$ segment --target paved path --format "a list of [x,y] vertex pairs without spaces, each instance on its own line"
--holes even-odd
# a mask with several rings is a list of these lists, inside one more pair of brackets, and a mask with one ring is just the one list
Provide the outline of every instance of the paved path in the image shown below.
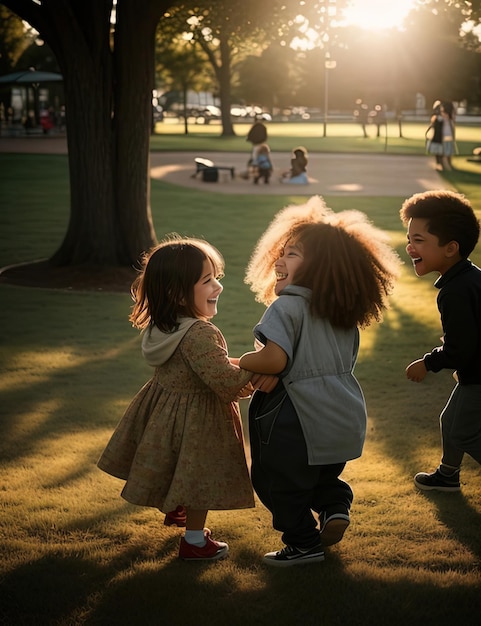
[[[178,185],[213,192],[228,194],[243,194],[316,195],[360,195],[408,197],[414,193],[437,188],[447,188],[446,183],[435,169],[431,158],[423,156],[414,156],[314,153],[310,154],[308,170],[310,181],[309,185],[288,185],[280,183],[278,179],[281,172],[289,168],[290,153],[275,152],[271,155],[274,167],[274,174],[269,185],[262,184],[254,185],[252,181],[245,181],[237,175],[246,169],[248,153],[235,153],[151,152],[151,174],[153,178]],[[0,138],[0,153],[44,153],[67,154],[65,137],[42,137]],[[200,176],[192,178],[195,171],[194,160],[198,155],[212,160],[215,164],[235,167],[236,177],[232,181],[229,172],[221,170],[219,183],[204,183]]]

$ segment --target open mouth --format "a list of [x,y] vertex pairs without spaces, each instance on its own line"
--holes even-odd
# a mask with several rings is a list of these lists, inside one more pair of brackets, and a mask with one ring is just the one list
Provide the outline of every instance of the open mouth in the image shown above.
[[276,272],[276,277],[278,281],[286,279],[288,276],[288,274],[279,272]]
[[416,265],[422,261],[422,258],[420,257],[416,257],[418,258],[412,258],[412,261],[414,265]]

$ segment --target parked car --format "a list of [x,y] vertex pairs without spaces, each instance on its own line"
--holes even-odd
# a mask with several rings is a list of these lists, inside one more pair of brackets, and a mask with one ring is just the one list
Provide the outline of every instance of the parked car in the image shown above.
[[209,124],[212,120],[217,120],[221,118],[221,111],[219,107],[212,105],[200,106],[202,105],[187,105],[185,112],[182,105],[176,103],[176,105],[172,106],[170,110],[175,112],[180,118],[184,118],[185,115],[188,118],[195,118],[195,124]]
[[272,121],[272,117],[268,112],[263,111],[261,107],[255,106],[231,105],[231,115],[235,120],[240,121],[245,121],[252,122],[254,120]]

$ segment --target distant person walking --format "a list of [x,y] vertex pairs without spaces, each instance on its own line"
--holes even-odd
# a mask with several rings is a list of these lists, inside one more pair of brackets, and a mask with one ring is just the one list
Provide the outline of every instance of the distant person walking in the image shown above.
[[441,114],[441,103],[438,99],[433,105],[432,114],[430,119],[430,123],[425,133],[427,152],[435,157],[435,167],[438,171],[443,169],[443,118]]
[[[384,105],[376,104],[373,110],[373,121],[377,128],[377,132],[376,136],[379,137],[381,136],[381,127],[384,126],[386,127],[386,111]],[[387,127],[386,130],[387,133]]]
[[443,126],[442,129],[443,155],[443,169],[448,170],[452,170],[452,156],[454,156],[456,152],[455,133],[455,113],[453,103],[449,102],[443,102],[441,105],[441,113]]
[[364,138],[368,138],[368,135],[366,127],[369,121],[369,108],[367,104],[363,103],[361,99],[357,99],[356,102],[356,108],[354,111],[354,117],[360,125],[362,129]]
[[455,118],[454,107],[451,102],[442,102],[438,100],[433,105],[433,113],[431,117],[430,124],[426,131],[427,151],[435,157],[435,166],[437,170],[452,170],[452,156],[456,153],[455,134]]

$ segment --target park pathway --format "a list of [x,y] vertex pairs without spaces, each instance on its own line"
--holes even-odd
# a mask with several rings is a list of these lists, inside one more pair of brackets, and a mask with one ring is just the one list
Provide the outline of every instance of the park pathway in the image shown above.
[[[279,182],[280,173],[289,168],[290,152],[272,152],[274,172],[269,185],[262,184],[254,185],[252,181],[245,181],[237,175],[246,169],[248,153],[233,153],[211,152],[202,154],[190,152],[151,152],[151,178],[174,184],[206,191],[227,194],[256,194],[301,195],[386,196],[407,197],[415,193],[432,189],[449,188],[444,180],[435,169],[432,159],[426,156],[405,156],[386,154],[350,154],[310,153],[308,172],[310,180],[309,185],[286,185]],[[44,137],[0,137],[0,153],[67,154],[67,146],[65,137],[48,136]],[[232,181],[228,171],[221,170],[218,183],[204,183],[200,175],[194,178],[195,169],[194,158],[200,156],[212,160],[215,164],[235,167],[236,176]]]

